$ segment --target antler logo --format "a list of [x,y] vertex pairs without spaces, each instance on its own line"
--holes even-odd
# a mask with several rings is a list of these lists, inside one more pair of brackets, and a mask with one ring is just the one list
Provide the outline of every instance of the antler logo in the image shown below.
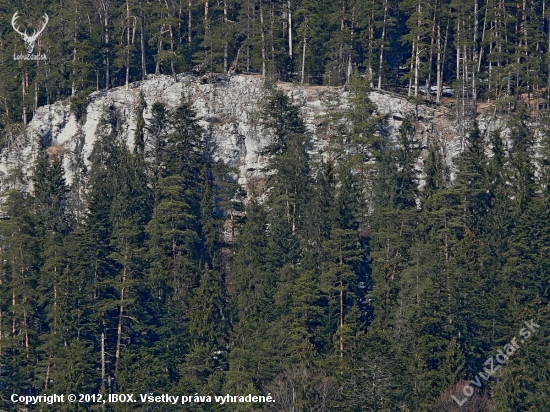
[[26,29],[23,33],[16,24],[16,21],[18,17],[18,11],[16,11],[12,18],[11,24],[16,32],[21,35],[25,42],[25,46],[26,50],[29,55],[33,52],[36,41],[38,37],[44,30],[49,20],[49,16],[45,13],[43,17],[43,24],[39,30],[33,30],[32,35],[28,35]]

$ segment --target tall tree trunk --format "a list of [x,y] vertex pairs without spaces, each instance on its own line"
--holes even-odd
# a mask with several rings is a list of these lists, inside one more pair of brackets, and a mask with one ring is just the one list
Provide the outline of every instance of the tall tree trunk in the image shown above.
[[414,58],[416,49],[415,45],[415,41],[413,41],[412,47],[410,68],[409,77],[408,92],[408,96],[411,96],[412,94],[412,87],[413,79],[412,75],[414,68]]
[[446,60],[447,54],[447,50],[449,34],[450,25],[451,19],[447,17],[447,21],[445,33],[445,38],[441,62],[441,91],[442,89],[444,75],[444,71]]
[[169,25],[170,42],[170,46],[171,56],[170,63],[171,71],[175,81],[177,81],[177,75],[174,62],[175,56],[175,43],[174,39],[173,26]]
[[[227,0],[224,0],[223,3],[224,11],[223,9],[224,15],[224,23],[226,32],[224,37],[227,39],[228,35],[228,10]],[[227,73],[228,69],[228,61],[229,57],[228,54],[228,42],[226,39],[224,42],[224,61],[223,63],[224,73]],[[262,25],[263,27],[263,22]]]
[[301,77],[301,81],[302,85],[304,83],[305,75],[305,69],[306,51],[307,43],[307,39],[304,35],[303,41],[302,54],[302,64]]
[[383,68],[384,49],[385,45],[386,27],[387,23],[388,9],[388,0],[384,0],[384,13],[382,29],[380,49],[379,62],[378,90],[382,88]]
[[51,372],[52,360],[52,351],[50,348],[50,354],[49,352],[47,367],[44,385],[44,390],[48,390],[49,386],[50,376]]
[[522,32],[524,41],[525,55],[525,71],[527,94],[528,103],[528,107],[532,106],[531,105],[530,68],[529,62],[528,35],[527,23],[526,8],[526,0],[523,0],[522,5]]
[[105,334],[104,331],[101,335],[101,386],[100,391],[104,396],[106,393],[106,361],[105,340]]
[[[417,35],[416,40],[415,64],[414,87],[414,97],[418,96],[419,86],[419,76],[420,54],[421,51],[420,46],[420,40],[421,40],[419,35]],[[421,16],[421,4],[420,0],[419,0],[417,10],[418,16],[417,23],[417,27],[421,28],[420,27],[422,23]]]
[[[161,25],[159,28],[158,40],[157,45],[157,56],[160,56],[163,46],[162,37],[164,25]],[[160,74],[160,66],[161,64],[160,59],[157,59],[155,67],[155,76],[156,76]]]
[[367,66],[368,74],[368,78],[370,87],[374,87],[373,80],[373,67],[374,45],[374,41],[375,29],[374,31],[375,19],[374,13],[375,5],[376,0],[372,0],[371,11],[369,15],[368,34],[368,47],[367,52],[368,68]]
[[[351,78],[353,69],[352,60],[352,54],[354,38],[355,22],[356,24],[355,17],[355,6],[352,7],[352,12],[350,26],[350,42],[349,46],[350,52],[348,53],[347,64],[347,71],[346,84],[349,84],[349,82]],[[371,81],[371,87],[373,87],[372,82],[372,78]]]
[[[17,300],[17,296],[14,289],[13,289],[12,294],[12,335],[13,339],[15,339],[17,330],[17,320],[16,315],[17,311],[16,310]],[[15,259],[13,259],[14,264],[15,263]]]
[[340,253],[340,275],[339,284],[340,288],[339,297],[339,321],[340,331],[339,342],[340,358],[343,358],[344,354],[344,345],[342,333],[343,333],[344,321],[344,295],[343,272],[342,274],[343,268],[343,257]]
[[275,16],[275,5],[272,1],[271,8],[271,14],[270,29],[271,49],[271,56],[270,58],[272,63],[271,64],[273,65],[275,61],[275,41],[274,28],[276,19]]
[[127,34],[127,40],[126,61],[125,86],[127,90],[129,86],[130,61],[130,37],[131,39],[130,32],[130,11],[129,4],[128,0],[126,2],[126,12]]
[[192,41],[192,0],[188,0],[188,46],[191,47]]
[[34,90],[33,109],[33,116],[36,111],[38,107],[39,91],[38,72],[39,74],[39,62],[37,59],[36,66],[36,75],[34,83]]
[[345,21],[346,5],[345,0],[342,0],[341,17],[341,31],[343,31],[345,27]]
[[301,82],[303,85],[305,78],[305,62],[306,58],[307,40],[308,19],[306,14],[304,22],[304,34],[302,42],[302,57],[301,78]]
[[481,63],[483,56],[484,52],[484,48],[483,46],[486,34],[487,20],[489,5],[489,0],[486,0],[485,13],[483,21],[483,25],[481,39],[478,56],[478,63],[477,72],[479,73],[481,69]]
[[472,103],[475,110],[477,106],[477,94],[476,75],[476,71],[474,67],[477,66],[478,61],[479,57],[478,50],[478,40],[479,24],[479,20],[478,16],[479,10],[478,0],[474,0],[474,22],[473,45],[473,53],[471,73],[472,79]]
[[292,234],[294,234],[296,230],[296,226],[297,222],[296,220],[297,216],[297,206],[296,202],[297,196],[297,189],[295,185],[294,190],[293,206],[292,221]]
[[[23,322],[25,341],[25,348],[26,358],[29,359],[30,357],[30,347],[29,336],[28,317],[28,313],[26,309],[25,309],[23,313]],[[23,298],[24,306],[26,306],[27,302],[27,298]]]
[[209,18],[209,0],[205,0],[204,7],[204,13],[205,41],[207,44],[208,48],[207,55],[208,55],[206,60],[208,65],[210,66],[210,73],[212,70],[212,49],[210,29]]
[[[73,64],[72,73],[71,94],[71,96],[74,96],[76,92],[76,79],[75,81],[76,73],[76,58],[77,52],[76,48],[73,48],[72,53],[72,58]],[[74,25],[74,29],[72,39],[74,43],[75,45],[77,41],[77,22],[75,18]],[[78,10],[77,13],[78,15]]]
[[53,287],[54,295],[53,310],[54,318],[53,333],[55,334],[57,333],[58,325],[58,315],[59,317],[58,308],[58,291],[57,286],[58,270],[56,265],[54,268],[54,283]]
[[442,58],[441,41],[441,21],[439,21],[437,25],[437,40],[436,45],[437,43],[436,72],[436,101],[439,105],[442,91],[442,71],[441,62]]
[[419,38],[417,38],[417,43],[415,55],[415,64],[414,85],[414,96],[416,97],[418,96],[419,86],[419,75],[420,55],[420,50],[418,45],[419,41]]
[[291,0],[288,0],[287,4],[288,8],[288,40],[289,56],[292,60],[293,56],[293,52],[292,47],[293,47],[292,42],[292,17]]
[[431,91],[432,71],[433,61],[434,47],[436,43],[436,34],[437,18],[437,14],[439,10],[438,6],[439,0],[436,0],[434,6],[434,10],[430,42],[430,49],[428,63],[428,76],[426,84],[426,99],[429,100],[431,95]]
[[457,43],[456,52],[456,79],[460,81],[460,53],[461,55],[460,48],[461,50],[460,43],[460,33],[461,35],[460,26],[460,17],[458,17],[457,20],[457,26],[456,39]]
[[[177,81],[177,76],[174,62],[175,58],[175,44],[173,26],[172,24],[168,24],[168,32],[170,36],[170,50],[171,54],[170,61],[170,68],[175,81]],[[167,0],[165,0],[165,3],[167,11],[167,15],[169,18],[173,18],[177,17],[173,14],[173,12]]]
[[[121,290],[120,304],[119,311],[119,316],[117,328],[117,337],[115,353],[115,361],[114,384],[114,389],[116,389],[118,378],[119,362],[121,353],[123,325],[125,302],[126,282],[128,273],[128,269],[125,264],[123,271]],[[129,256],[125,256],[126,261]]]
[[[345,46],[345,38],[342,34],[342,42],[339,47],[338,70],[338,74],[342,74],[344,78],[346,86],[348,84],[347,69],[347,62],[346,53],[344,52]],[[341,16],[340,23],[341,21],[340,30],[343,32],[345,28],[345,24],[346,18],[345,19],[346,9],[346,1],[342,0],[341,5],[342,5],[341,10]]]
[[104,10],[104,24],[105,34],[104,36],[106,48],[106,57],[105,55],[106,63],[105,84],[105,88],[107,91],[110,87],[110,61],[109,50],[110,38],[108,28],[109,21],[108,8],[107,2],[103,2]]
[[265,34],[264,21],[263,8],[263,4],[262,0],[260,0],[259,6],[260,6],[260,14],[261,36],[261,41],[262,69],[262,77],[264,77],[265,79],[266,73],[266,51]]
[[23,75],[22,76],[22,107],[23,107],[22,111],[22,116],[23,124],[26,126],[28,122],[28,117],[26,101],[27,88],[26,86],[27,72],[25,68]]
[[464,45],[463,48],[463,59],[464,59],[462,67],[463,73],[463,83],[462,81],[463,89],[463,117],[465,114],[465,106],[466,96],[467,98],[469,93],[467,88],[468,80],[468,49],[466,45]]
[[142,80],[146,80],[147,78],[146,55],[146,50],[145,27],[145,17],[143,9],[141,12],[140,23],[140,29],[141,51],[141,56],[142,76]]

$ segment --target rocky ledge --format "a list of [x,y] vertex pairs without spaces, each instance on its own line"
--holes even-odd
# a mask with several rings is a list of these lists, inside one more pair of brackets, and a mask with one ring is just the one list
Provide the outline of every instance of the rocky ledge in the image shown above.
[[[158,76],[123,87],[93,93],[89,96],[84,116],[78,120],[72,111],[68,100],[38,108],[25,132],[3,150],[0,156],[0,182],[15,167],[21,167],[25,173],[29,173],[38,150],[46,146],[49,150],[64,153],[64,164],[67,182],[72,182],[79,156],[87,162],[97,136],[98,126],[109,110],[116,109],[120,115],[129,146],[132,147],[136,126],[136,109],[142,91],[148,106],[143,116],[149,120],[151,106],[157,101],[165,103],[170,109],[176,107],[184,96],[192,102],[201,123],[215,144],[215,155],[239,170],[239,180],[243,185],[251,178],[260,176],[266,161],[259,152],[270,142],[270,132],[262,128],[258,114],[262,99],[267,93],[262,76],[251,75],[220,76],[207,78],[188,75],[178,75],[177,79],[167,76]],[[461,150],[460,132],[450,110],[443,106],[415,105],[404,96],[382,91],[371,91],[370,97],[377,107],[378,114],[384,116],[383,128],[379,131],[389,139],[394,138],[403,119],[407,116],[413,118],[419,139],[426,145],[431,139],[436,140],[443,146],[448,162]],[[319,127],[328,120],[331,110],[348,107],[348,93],[341,87],[306,86],[288,83],[279,83],[274,86],[286,92],[300,108],[308,128],[313,136],[314,150],[317,151],[327,143],[327,136]],[[423,165],[420,158],[419,169]]]

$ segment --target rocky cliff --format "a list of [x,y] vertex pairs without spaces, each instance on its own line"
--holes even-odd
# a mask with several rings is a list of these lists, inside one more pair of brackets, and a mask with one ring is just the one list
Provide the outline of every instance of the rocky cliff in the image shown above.
[[[128,88],[123,87],[91,94],[84,115],[79,121],[72,112],[68,100],[41,107],[36,112],[25,133],[3,150],[0,159],[0,179],[6,176],[11,167],[21,166],[28,173],[38,150],[43,147],[64,153],[64,162],[68,184],[73,180],[76,161],[79,154],[86,163],[97,137],[98,126],[109,110],[116,109],[121,116],[129,147],[133,144],[134,134],[136,127],[136,113],[140,92],[144,94],[148,107],[144,114],[146,121],[150,116],[150,109],[153,103],[159,101],[171,108],[177,107],[183,95],[192,101],[201,123],[216,145],[216,155],[230,165],[239,168],[240,182],[244,184],[252,177],[260,175],[266,160],[260,155],[260,151],[270,140],[270,133],[262,128],[257,116],[261,101],[266,93],[263,79],[259,76],[251,75],[219,76],[215,78],[204,78],[188,75],[179,75],[177,79],[166,76],[158,76],[145,81],[134,83]],[[445,107],[414,105],[402,96],[386,92],[372,91],[370,97],[377,106],[379,114],[386,116],[380,131],[390,139],[395,136],[403,118],[408,115],[414,118],[419,137],[425,145],[431,138],[439,141],[443,146],[449,160],[458,153],[461,144],[457,125],[452,119],[452,113]],[[320,132],[318,126],[326,123],[330,110],[347,107],[347,92],[342,88],[314,87],[279,82],[277,87],[289,94],[300,108],[308,128],[313,134],[315,151],[327,144],[327,136]]]

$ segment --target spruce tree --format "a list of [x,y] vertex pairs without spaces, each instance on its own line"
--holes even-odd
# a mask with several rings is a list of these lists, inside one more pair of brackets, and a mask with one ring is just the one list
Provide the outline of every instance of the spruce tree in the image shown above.
[[8,191],[4,209],[10,219],[0,221],[0,234],[3,240],[2,251],[2,280],[1,284],[2,304],[0,310],[2,314],[2,337],[1,360],[5,371],[2,375],[2,390],[4,394],[3,399],[10,399],[9,393],[37,393],[33,381],[36,373],[37,347],[38,330],[34,326],[34,319],[38,319],[39,315],[36,290],[39,279],[39,271],[38,239],[36,231],[36,221],[31,212],[31,200],[30,196],[14,189]]

